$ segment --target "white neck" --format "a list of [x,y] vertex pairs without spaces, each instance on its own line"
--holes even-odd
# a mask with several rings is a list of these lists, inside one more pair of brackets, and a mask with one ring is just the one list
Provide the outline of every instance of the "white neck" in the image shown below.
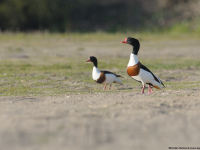
[[139,60],[138,62],[138,58],[136,54],[135,56],[133,53],[131,53],[130,58],[128,65],[129,66],[133,66],[137,64],[138,64]]
[[94,81],[95,80],[99,79],[101,73],[98,68],[94,66],[93,69],[92,76]]

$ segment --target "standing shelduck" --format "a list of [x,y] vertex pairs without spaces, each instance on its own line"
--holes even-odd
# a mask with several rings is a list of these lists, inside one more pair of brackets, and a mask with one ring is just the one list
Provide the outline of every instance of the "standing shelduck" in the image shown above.
[[133,50],[130,56],[130,59],[127,68],[127,72],[129,76],[137,81],[141,82],[143,84],[143,88],[141,93],[143,94],[144,93],[145,85],[146,84],[150,85],[149,86],[149,92],[147,93],[153,93],[152,87],[163,91],[161,84],[162,85],[165,87],[162,81],[155,75],[146,67],[139,62],[138,57],[137,55],[140,47],[140,44],[138,40],[134,38],[129,37],[124,39],[126,40],[121,42],[124,43],[129,44],[133,46]]
[[97,83],[104,84],[105,84],[104,88],[102,89],[105,90],[106,88],[106,84],[111,84],[110,85],[109,90],[111,89],[112,83],[117,83],[122,84],[121,80],[117,77],[121,77],[121,76],[108,71],[100,71],[97,67],[98,62],[97,61],[96,57],[92,56],[85,62],[93,62],[93,66],[94,64],[93,69],[92,75],[93,81],[94,79]]

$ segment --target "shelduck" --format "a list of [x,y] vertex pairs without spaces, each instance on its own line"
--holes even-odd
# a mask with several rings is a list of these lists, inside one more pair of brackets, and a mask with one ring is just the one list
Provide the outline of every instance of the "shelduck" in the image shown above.
[[92,62],[94,66],[93,67],[92,77],[94,81],[95,80],[97,83],[104,84],[105,84],[103,90],[106,90],[106,84],[110,84],[109,90],[111,89],[112,83],[118,83],[122,85],[122,83],[120,79],[117,77],[121,77],[121,76],[111,72],[107,71],[100,71],[97,67],[98,62],[97,61],[96,57],[92,56],[85,62]]
[[138,40],[134,38],[129,37],[124,39],[126,40],[121,42],[124,43],[129,44],[133,46],[133,50],[131,54],[130,53],[130,58],[129,62],[127,66],[127,72],[129,76],[137,81],[142,83],[143,87],[142,92],[141,90],[142,95],[144,93],[145,85],[146,84],[150,85],[149,86],[149,89],[148,94],[153,93],[152,87],[163,91],[162,86],[164,86],[165,87],[162,81],[155,75],[146,67],[141,63],[139,62],[138,57],[137,55],[140,48],[140,44]]

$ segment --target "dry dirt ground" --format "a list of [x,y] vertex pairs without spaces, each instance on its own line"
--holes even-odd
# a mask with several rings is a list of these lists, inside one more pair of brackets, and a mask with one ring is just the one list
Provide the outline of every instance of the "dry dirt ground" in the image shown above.
[[[143,95],[133,89],[131,92],[124,92],[120,89],[114,93],[100,92],[84,94],[68,94],[60,96],[56,96],[50,97],[46,96],[40,97],[0,97],[0,149],[3,150],[92,150],[166,150],[170,147],[200,147],[200,88],[199,83],[195,86],[173,90],[169,87],[165,88],[165,92],[154,90],[153,94],[147,94],[147,88]],[[160,46],[153,42],[143,42],[143,47],[144,51],[139,54],[141,58],[149,57],[149,59],[156,57],[173,57],[192,58],[197,59],[200,55],[200,49],[199,51],[200,42],[195,40],[173,42],[175,41],[160,42]],[[65,53],[73,56],[78,54],[88,59],[88,55],[99,55],[99,57],[116,55],[115,57],[120,56],[129,58],[130,51],[126,51],[121,54],[122,48],[121,44],[112,54],[112,42],[110,45],[110,51],[105,50],[102,45],[98,43],[93,47],[82,45],[85,49],[84,52],[77,52],[73,54],[73,50],[78,48],[68,43],[66,45],[72,49]],[[168,81],[176,83],[190,81],[192,85],[199,80],[200,71],[192,68],[182,70],[165,70],[166,75],[163,80],[167,84]],[[177,80],[173,78],[173,74],[181,74]],[[96,48],[95,53],[91,49]],[[127,50],[131,47],[125,47]],[[130,82],[136,82],[131,79]],[[59,52],[62,53],[61,47]]]
[[199,146],[200,132],[200,106],[199,89],[186,91],[170,91],[163,93],[155,93],[151,95],[146,94],[142,95],[134,92],[127,93],[107,94],[95,93],[97,94],[75,95],[54,98],[50,97],[41,98],[11,97],[0,97],[1,116],[0,143],[1,149],[7,150],[34,149],[47,149],[51,150],[55,149],[94,150],[110,149],[123,150],[121,149],[155,150],[168,149],[168,147],[178,147],[189,146],[195,147]]

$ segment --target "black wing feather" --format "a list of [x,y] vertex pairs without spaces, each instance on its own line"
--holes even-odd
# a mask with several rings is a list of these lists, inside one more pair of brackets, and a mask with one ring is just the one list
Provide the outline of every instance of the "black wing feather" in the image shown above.
[[[140,68],[141,68],[146,71],[151,73],[153,76],[157,78],[147,67],[141,64]],[[159,79],[160,80],[162,85],[165,87],[165,86],[161,80]]]
[[104,72],[106,74],[113,74],[117,77],[119,77],[124,78],[120,75],[118,75],[109,71],[103,71],[105,70],[101,71],[102,72]]

